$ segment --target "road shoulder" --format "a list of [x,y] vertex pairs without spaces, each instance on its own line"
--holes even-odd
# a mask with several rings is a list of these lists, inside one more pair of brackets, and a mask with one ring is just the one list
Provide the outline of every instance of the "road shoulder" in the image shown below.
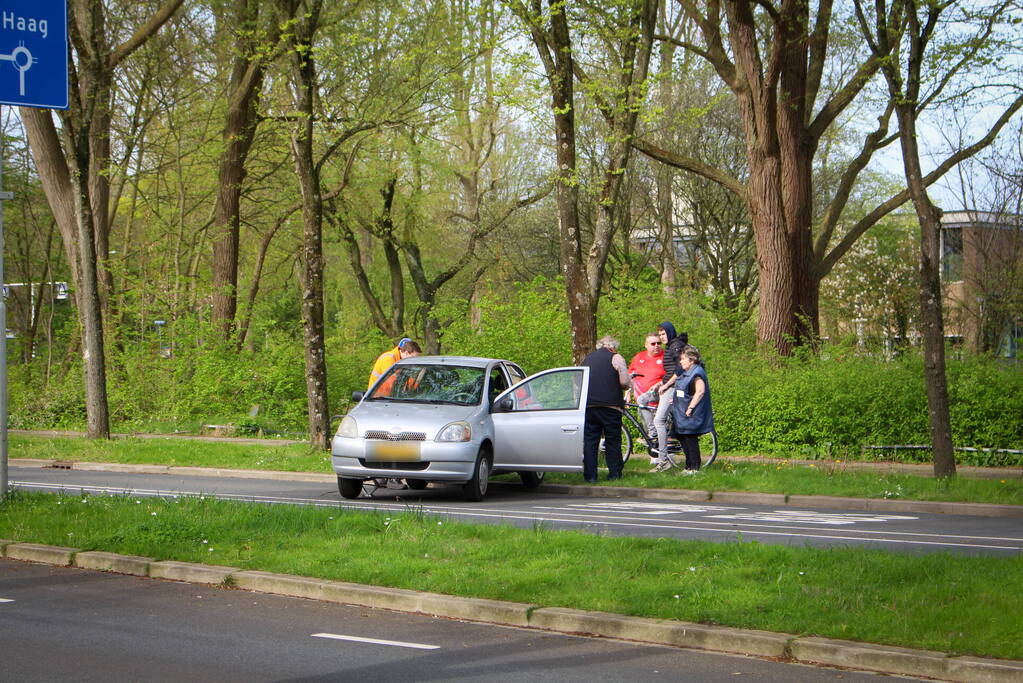
[[485,623],[718,652],[770,658],[797,663],[855,669],[897,675],[920,676],[949,681],[1023,681],[1023,661],[952,655],[945,653],[849,641],[700,624],[492,600],[477,599],[225,567],[120,555],[0,539],[0,557],[39,563],[127,573],[134,575],[222,586],[229,588]]

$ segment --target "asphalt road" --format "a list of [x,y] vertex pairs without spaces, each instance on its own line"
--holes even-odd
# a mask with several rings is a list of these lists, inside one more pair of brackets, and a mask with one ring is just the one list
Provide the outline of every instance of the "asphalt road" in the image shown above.
[[553,682],[588,681],[783,681],[788,682],[896,680],[890,677],[619,641],[568,636],[532,630],[478,624],[226,589],[0,559],[0,679],[11,681],[286,681],[522,681]]
[[737,539],[794,545],[871,547],[900,552],[943,552],[974,555],[1016,555],[1023,552],[1023,519],[920,513],[893,514],[810,508],[777,508],[756,505],[696,503],[629,498],[604,498],[527,492],[517,485],[492,485],[484,503],[463,502],[457,488],[432,488],[422,491],[378,489],[372,497],[343,502],[333,484],[290,481],[69,470],[18,467],[11,469],[11,487],[30,490],[145,496],[206,495],[271,504],[297,504],[377,510],[388,513],[412,508],[448,518],[474,522],[508,524],[526,528],[545,523],[549,528],[578,530],[609,535],[733,541]]

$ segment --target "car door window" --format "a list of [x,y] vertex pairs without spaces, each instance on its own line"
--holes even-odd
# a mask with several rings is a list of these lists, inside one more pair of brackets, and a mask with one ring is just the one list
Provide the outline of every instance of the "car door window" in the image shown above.
[[525,372],[518,366],[513,363],[506,363],[505,368],[509,375],[511,385],[514,385],[526,378]]
[[488,397],[491,402],[495,399],[497,395],[507,389],[509,385],[500,367],[495,366],[491,371],[488,392]]
[[577,410],[580,405],[583,370],[579,369],[539,375],[516,385],[509,395],[512,401],[511,412],[547,410]]

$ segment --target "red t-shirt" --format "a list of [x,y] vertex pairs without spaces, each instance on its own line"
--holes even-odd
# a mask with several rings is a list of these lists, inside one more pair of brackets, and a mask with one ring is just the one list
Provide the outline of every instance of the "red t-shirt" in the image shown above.
[[645,393],[650,387],[661,379],[663,375],[663,351],[652,357],[644,349],[634,356],[628,368],[630,374],[638,373],[633,379],[639,394]]

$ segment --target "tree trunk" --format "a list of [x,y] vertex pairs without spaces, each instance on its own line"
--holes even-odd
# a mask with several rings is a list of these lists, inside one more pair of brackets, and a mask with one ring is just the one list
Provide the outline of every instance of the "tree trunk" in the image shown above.
[[107,395],[103,330],[102,305],[100,300],[96,242],[90,197],[88,175],[89,160],[88,141],[80,141],[75,160],[76,217],[78,228],[78,246],[82,277],[77,301],[83,328],[83,353],[85,361],[85,393],[88,437],[93,438],[109,438],[110,434]]
[[347,216],[339,210],[337,196],[330,197],[328,201],[328,221],[337,228],[348,249],[349,261],[360,292],[368,308],[375,325],[386,337],[395,338],[404,335],[405,284],[399,251],[394,235],[393,204],[397,181],[393,175],[380,191],[382,202],[380,212],[366,231],[381,240],[386,260],[390,286],[390,304],[389,313],[385,312],[383,304],[373,289],[366,270],[367,262],[357,236]]
[[[239,37],[230,80],[228,109],[222,134],[223,148],[219,163],[218,190],[213,219],[215,239],[213,247],[212,277],[213,289],[211,319],[226,340],[230,337],[234,328],[238,296],[238,271],[240,228],[240,204],[242,185],[246,175],[246,161],[257,127],[257,104],[264,71],[260,57],[251,54],[253,48],[247,38]],[[258,16],[259,0],[235,0],[233,10],[234,28],[245,27],[252,29]]]
[[[315,162],[313,148],[314,94],[317,86],[315,65],[311,48],[322,4],[315,0],[307,6],[299,2],[302,11],[288,14],[299,18],[295,23],[291,57],[295,104],[300,116],[291,139],[291,149],[302,196],[303,236],[301,258],[301,303],[304,338],[308,421],[311,444],[327,451],[330,438],[330,420],[328,405],[323,312],[322,200],[320,192],[319,171]],[[298,10],[298,5],[288,8]]]
[[660,246],[660,281],[663,292],[670,297],[675,295],[678,285],[677,279],[678,261],[674,239],[674,202],[673,191],[674,169],[661,163],[655,170],[657,217],[659,219],[657,239]]
[[[948,478],[956,474],[945,369],[944,336],[940,274],[940,211],[931,201],[926,190],[927,184],[921,165],[916,126],[922,85],[932,74],[924,74],[928,46],[935,33],[940,15],[949,6],[942,4],[918,4],[913,0],[902,0],[902,4],[894,3],[889,13],[881,2],[874,7],[877,14],[873,23],[867,21],[862,3],[857,0],[855,7],[861,29],[875,55],[884,58],[882,70],[899,125],[899,137],[907,186],[920,226],[919,294],[923,340],[924,374],[927,395],[934,473],[936,477]],[[905,17],[904,23],[897,26],[886,24],[892,16]],[[925,20],[921,22],[921,11]]]
[[111,89],[115,70],[121,62],[159,30],[184,0],[166,0],[146,23],[138,28],[124,43],[111,47],[107,41],[103,3],[86,0],[75,0],[69,4],[69,31],[77,61],[68,110],[61,113],[65,144],[62,148],[50,111],[20,108],[34,159],[51,209],[58,223],[76,287],[75,299],[83,335],[88,433],[93,438],[109,438],[109,417],[107,401],[101,294],[101,280],[106,283],[108,296],[112,287],[112,278],[105,266],[101,275],[99,259],[105,261],[108,255],[108,227]]
[[[675,169],[666,164],[656,164],[654,169],[656,193],[655,203],[658,226],[657,240],[660,246],[660,279],[662,291],[671,298],[675,295],[678,287],[678,261],[674,240],[675,234],[674,215],[675,211],[674,192]],[[673,41],[664,41],[660,47],[657,88],[656,94],[659,107],[664,111],[669,111],[674,102],[674,86],[676,82],[673,73],[676,50]],[[669,138],[666,130],[660,141],[662,145]]]
[[920,226],[920,302],[925,381],[928,404],[934,471],[935,477],[952,477],[957,473],[952,440],[945,362],[944,333],[940,276],[940,211],[930,200],[923,181],[912,101],[904,102],[895,107],[900,127],[900,139],[907,182]]
[[[551,16],[551,47],[554,57],[554,69],[547,74],[551,92],[551,107],[554,114],[557,169],[555,191],[560,240],[560,263],[565,282],[572,337],[572,354],[574,362],[579,363],[596,345],[596,305],[591,297],[582,256],[582,239],[578,212],[579,194],[576,161],[575,117],[572,49],[567,18],[563,7],[553,9]],[[551,5],[558,4],[552,0]]]
[[260,288],[262,272],[270,244],[283,222],[279,220],[261,239],[251,277],[245,311],[240,324],[235,349],[239,351],[244,347],[250,327],[255,301]]
[[741,86],[734,85],[742,117],[749,161],[749,177],[746,198],[756,238],[758,272],[760,280],[760,313],[757,332],[758,340],[783,355],[791,354],[793,347],[814,339],[818,328],[817,283],[813,273],[812,228],[812,162],[815,144],[806,127],[806,46],[802,36],[808,21],[806,5],[793,4],[790,20],[778,22],[773,69],[764,72],[758,51],[755,21],[751,7],[730,0],[727,4],[730,43],[735,54],[736,79]]
[[[67,148],[73,150],[73,156],[65,156],[50,111],[22,107],[20,111],[43,188],[60,230],[75,287],[75,302],[82,334],[87,423],[89,436],[95,438],[109,438],[109,428],[101,304],[99,298],[96,256],[88,178],[89,150],[87,141],[68,141]],[[69,134],[66,123],[62,129]]]

